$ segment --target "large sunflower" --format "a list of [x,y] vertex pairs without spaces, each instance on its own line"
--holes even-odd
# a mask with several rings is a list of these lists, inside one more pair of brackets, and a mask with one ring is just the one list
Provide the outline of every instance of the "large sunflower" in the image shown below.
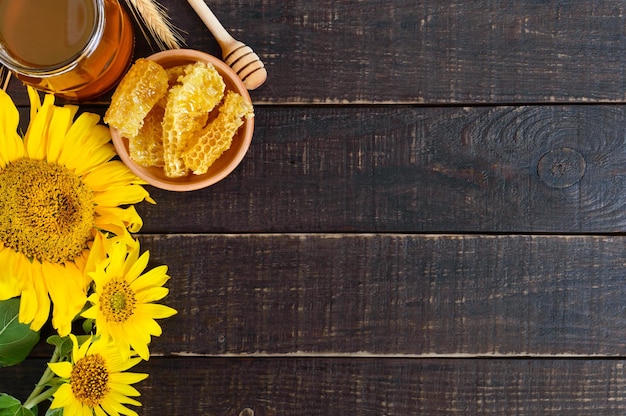
[[31,107],[30,123],[22,140],[18,133],[19,113],[9,96],[0,90],[0,260],[3,270],[0,274],[0,300],[21,296],[19,320],[37,330],[48,320],[51,301],[54,306],[52,324],[62,336],[70,332],[72,319],[80,312],[86,301],[86,290],[90,282],[86,272],[102,259],[106,250],[102,245],[112,239],[103,237],[103,233],[132,244],[131,232],[137,232],[143,224],[132,204],[145,200],[153,202],[140,180],[121,162],[113,159],[115,154],[107,127],[99,123],[100,118],[97,114],[82,113],[74,120],[78,110],[76,106],[54,106],[54,96],[46,95],[42,104],[37,93],[29,88]]
[[97,335],[113,342],[119,349],[123,357],[130,357],[131,347],[144,361],[149,359],[148,345],[152,337],[161,335],[161,328],[155,319],[167,318],[176,314],[176,310],[164,305],[153,303],[165,297],[168,293],[168,289],[161,286],[170,278],[167,274],[167,266],[162,265],[143,273],[149,261],[149,251],[139,256],[140,250],[139,243],[129,249],[121,240],[112,245],[108,253],[108,259],[99,264],[94,272],[90,273],[95,285],[94,293],[87,299],[94,305],[81,315],[95,320]]
[[50,409],[63,408],[63,414],[80,416],[105,415],[137,415],[137,413],[124,405],[128,404],[138,406],[142,404],[129,397],[140,396],[139,392],[130,385],[146,379],[147,374],[124,372],[140,362],[139,358],[123,359],[115,347],[101,339],[96,341],[88,340],[79,347],[75,335],[70,335],[74,344],[72,353],[71,362],[60,362],[48,364],[51,370],[64,381],[53,395],[53,400]]

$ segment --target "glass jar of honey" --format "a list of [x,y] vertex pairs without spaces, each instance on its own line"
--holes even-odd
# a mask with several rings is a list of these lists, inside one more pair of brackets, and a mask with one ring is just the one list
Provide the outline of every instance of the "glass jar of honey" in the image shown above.
[[0,1],[0,63],[7,67],[23,82],[43,91],[72,100],[80,101],[94,98],[111,90],[129,67],[134,47],[134,38],[132,25],[128,16],[117,0],[21,0],[17,1]]

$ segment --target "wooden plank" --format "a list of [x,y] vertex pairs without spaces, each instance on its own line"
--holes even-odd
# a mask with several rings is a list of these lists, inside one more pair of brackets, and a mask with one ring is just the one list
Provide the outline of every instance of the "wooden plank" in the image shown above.
[[250,235],[140,235],[143,249],[150,251],[152,264],[167,264],[171,277],[167,302],[180,312],[163,323],[164,335],[155,341],[152,350],[158,354],[331,354],[363,356],[396,354],[421,357],[430,355],[463,356],[483,355],[504,357],[568,355],[623,356],[626,351],[625,291],[623,267],[626,238],[619,236],[596,237],[451,235],[447,236],[393,235],[256,234]]
[[[626,383],[625,361],[621,360],[569,360],[557,359],[535,360],[530,359],[510,360],[422,359],[417,360],[388,358],[383,360],[300,357],[260,358],[154,358],[134,368],[150,374],[147,380],[136,385],[141,393],[141,414],[149,415],[172,414],[181,415],[260,416],[281,415],[306,416],[339,414],[396,415],[418,414],[423,415],[478,414],[532,416],[539,414],[569,416],[623,415],[625,409]],[[43,365],[43,361],[31,361],[19,368],[0,368],[0,391],[20,391],[21,396],[27,395],[29,388],[23,388],[36,380]]]
[[[253,47],[266,64],[269,76],[267,84],[252,93],[256,103],[417,103],[421,104],[476,103],[582,102],[597,101],[623,102],[626,85],[624,60],[626,16],[623,3],[615,0],[530,1],[398,0],[382,4],[378,0],[262,1],[232,3],[226,0],[213,0],[210,5],[232,34]],[[178,0],[163,0],[175,24],[186,32],[187,46],[220,55],[217,44],[190,8],[178,5]],[[150,55],[151,49],[137,31],[136,57]],[[26,103],[26,95],[14,82],[10,90]]]
[[[232,175],[210,188],[188,193],[179,193],[150,189],[158,205],[140,204],[138,210],[146,220],[143,233],[272,232],[365,232],[594,233],[613,233],[626,231],[626,193],[626,145],[626,107],[602,105],[568,105],[564,106],[440,107],[259,107],[256,113],[256,127],[252,145],[245,159]],[[28,110],[22,107],[22,129],[27,128]],[[85,110],[103,113],[103,107],[86,107]],[[194,206],[193,210],[181,210],[180,206]]]
[[[152,190],[157,205],[142,204],[137,208],[146,220],[143,231],[148,233],[177,232],[387,232],[612,233],[626,231],[626,183],[625,108],[621,106],[523,106],[517,107],[433,108],[395,107],[304,108],[262,107],[257,110],[253,143],[244,161],[232,175],[210,188],[185,194]],[[181,210],[181,205],[195,208]]]

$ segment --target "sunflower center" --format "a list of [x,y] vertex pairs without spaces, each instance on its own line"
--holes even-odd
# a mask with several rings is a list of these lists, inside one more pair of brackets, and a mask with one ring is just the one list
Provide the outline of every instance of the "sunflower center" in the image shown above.
[[114,279],[105,284],[101,293],[100,302],[100,308],[105,318],[109,322],[118,323],[122,323],[128,320],[133,314],[135,308],[136,300],[135,293],[127,282],[122,279]]
[[53,263],[62,263],[74,260],[87,246],[92,237],[91,233],[95,223],[95,208],[92,191],[86,187],[79,177],[63,166],[48,163],[44,160],[22,159],[11,163],[0,173],[0,239],[5,245],[30,258]]
[[105,364],[104,358],[99,354],[88,355],[78,360],[74,365],[71,374],[70,383],[74,397],[84,404],[90,407],[94,407],[101,403],[106,394],[109,392],[109,373]]

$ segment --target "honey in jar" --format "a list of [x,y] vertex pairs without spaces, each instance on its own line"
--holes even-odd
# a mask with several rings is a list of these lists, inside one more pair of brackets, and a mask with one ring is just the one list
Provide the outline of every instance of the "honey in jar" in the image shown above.
[[117,0],[0,0],[0,62],[13,71],[18,78],[38,89],[73,100],[85,100],[99,96],[112,88],[128,68],[132,56],[134,37],[130,20]]

